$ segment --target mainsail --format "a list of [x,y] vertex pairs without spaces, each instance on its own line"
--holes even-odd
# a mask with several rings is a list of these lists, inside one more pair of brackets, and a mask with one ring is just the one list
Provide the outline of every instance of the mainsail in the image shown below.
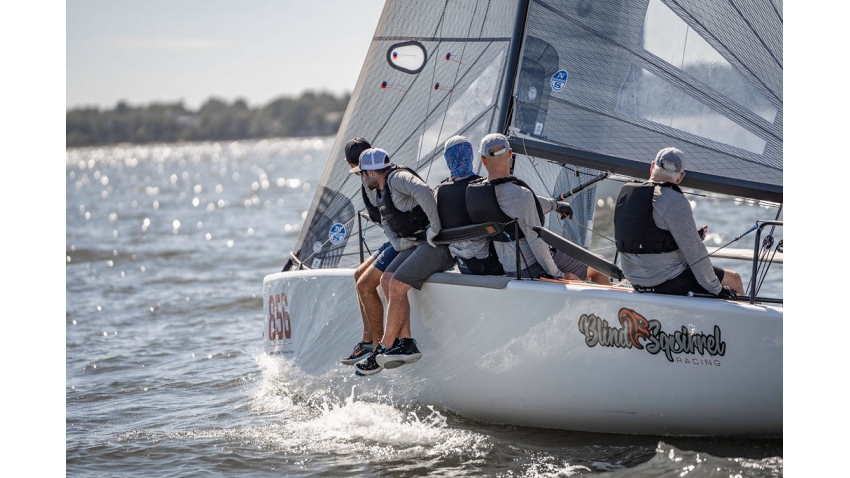
[[[730,2],[659,0],[535,0],[527,2],[512,0],[442,1],[388,0],[305,222],[286,268],[346,268],[358,264],[362,246],[367,252],[385,241],[382,230],[357,214],[363,210],[359,178],[348,173],[343,151],[347,139],[359,136],[388,151],[393,162],[413,167],[433,188],[449,174],[441,155],[445,140],[458,133],[469,137],[474,145],[489,132],[509,133],[516,157],[514,174],[526,181],[539,196],[553,196],[569,190],[604,170],[637,178],[648,176],[648,163],[660,148],[673,145],[687,152],[687,187],[782,202],[782,2],[736,0]],[[594,186],[569,199],[576,213],[572,222],[550,214],[548,228],[585,247],[589,246],[595,201]],[[476,158],[475,171],[487,176]]]
[[514,150],[572,164],[578,164],[638,178],[648,178],[648,163],[661,148],[674,145],[686,153],[688,173],[682,186],[782,203],[782,72],[782,0],[646,0],[537,0],[530,3],[526,25],[526,36],[516,97],[520,107],[512,119]]

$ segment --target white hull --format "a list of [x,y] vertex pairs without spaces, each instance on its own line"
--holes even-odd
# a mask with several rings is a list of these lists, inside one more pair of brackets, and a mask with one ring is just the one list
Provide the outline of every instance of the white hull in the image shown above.
[[[504,278],[482,278],[445,273],[436,275],[419,291],[411,290],[411,328],[424,357],[418,362],[366,378],[354,376],[354,368],[338,362],[352,350],[362,331],[351,269],[285,272],[269,275],[264,279],[264,333],[266,352],[279,354],[307,375],[323,381],[338,374],[347,377],[348,384],[360,382],[399,401],[404,400],[443,407],[464,416],[486,422],[596,432],[661,435],[781,436],[783,403],[783,308],[700,298],[653,295],[583,283],[563,284],[539,281],[508,281],[502,289],[447,283],[453,280],[493,282]],[[684,326],[690,343],[697,339],[704,353],[675,350],[650,352],[651,339],[672,346]],[[633,319],[637,327],[656,327],[643,337],[628,333],[635,328],[621,323],[620,316]],[[601,332],[608,345],[592,344],[593,331]],[[269,340],[276,328],[281,331],[282,339]],[[278,297],[287,296],[282,308]]]

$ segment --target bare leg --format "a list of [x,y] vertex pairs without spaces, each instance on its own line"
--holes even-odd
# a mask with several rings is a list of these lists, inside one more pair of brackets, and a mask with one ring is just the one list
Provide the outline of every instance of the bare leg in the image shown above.
[[[358,289],[357,293],[360,312],[363,325],[363,330],[361,342],[373,342],[371,331],[363,303],[360,298],[360,293]],[[361,264],[357,268],[354,273],[355,285],[357,284],[369,268],[375,261],[374,257],[370,256]]]
[[390,296],[389,284],[393,276],[393,272],[384,272],[380,278],[380,282],[381,288],[384,294],[385,299],[389,302]]
[[608,276],[593,268],[588,267],[587,272],[587,279],[598,284],[609,285],[611,284],[611,280]]
[[[387,315],[387,323],[381,343],[387,348],[391,348],[396,338],[410,338],[410,306],[407,294],[411,286],[395,279],[389,281],[389,299]],[[403,330],[406,330],[406,335],[401,335]]]
[[378,340],[383,336],[383,317],[384,311],[382,302],[377,289],[381,279],[382,272],[373,266],[366,269],[358,280],[356,285],[362,313],[365,317],[363,341],[368,341],[376,345]]
[[740,274],[732,270],[724,269],[724,277],[722,281],[721,280],[721,285],[730,287],[735,290],[736,294],[740,295],[744,295],[744,288]]

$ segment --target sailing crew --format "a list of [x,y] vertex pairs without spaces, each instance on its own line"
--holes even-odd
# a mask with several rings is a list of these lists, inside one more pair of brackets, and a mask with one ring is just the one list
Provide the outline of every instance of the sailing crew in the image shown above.
[[[381,282],[381,278],[389,265],[396,256],[397,252],[390,242],[386,241],[368,258],[355,270],[354,276],[363,329],[362,337],[350,355],[342,360],[343,364],[352,365],[366,358],[371,351],[376,347],[383,334],[383,326],[384,306],[377,289]],[[350,140],[345,147],[345,159],[350,168],[356,168],[359,164],[360,153],[372,147],[365,138],[357,137]],[[381,219],[374,190],[367,187],[361,176],[361,197],[370,219],[375,223],[380,225]]]
[[[474,149],[468,138],[458,135],[448,139],[444,146],[444,157],[451,175],[436,187],[434,193],[443,229],[460,227],[474,224],[468,213],[465,200],[467,188],[470,183],[482,180],[481,176],[473,173]],[[480,238],[449,243],[449,250],[456,263],[458,270],[462,273],[480,275],[504,275],[504,270],[498,259],[491,238]]]
[[572,217],[572,209],[567,202],[536,196],[526,183],[510,174],[513,153],[505,135],[493,132],[482,139],[479,150],[480,158],[488,173],[487,180],[470,186],[467,190],[466,199],[468,211],[476,223],[491,222],[509,222],[516,218],[519,226],[519,237],[514,237],[513,225],[507,227],[504,235],[493,238],[497,256],[507,276],[516,276],[516,247],[514,240],[519,242],[521,265],[520,276],[526,278],[545,278],[576,280],[589,280],[603,284],[610,285],[610,278],[559,250],[553,251],[531,228],[544,225],[545,214],[554,210],[563,216]]
[[649,181],[643,182],[630,182],[623,186],[616,202],[614,217],[616,247],[620,257],[623,274],[637,291],[676,295],[687,295],[691,292],[716,295],[721,298],[734,300],[738,294],[743,294],[743,284],[740,276],[737,272],[712,266],[707,249],[702,241],[708,229],[707,224],[697,230],[690,205],[678,185],[685,176],[685,159],[682,151],[671,146],[660,150],[651,164]]
[[410,331],[410,306],[407,294],[411,287],[419,290],[432,273],[448,270],[454,264],[447,246],[434,244],[433,239],[441,231],[441,224],[432,190],[415,171],[407,167],[393,164],[385,149],[373,148],[361,152],[359,167],[351,168],[350,173],[360,173],[365,184],[374,191],[384,230],[392,245],[398,252],[383,274],[381,284],[388,300],[386,324],[382,338],[365,359],[356,364],[356,375],[371,375],[379,372],[384,368],[393,368],[419,360],[422,356]]

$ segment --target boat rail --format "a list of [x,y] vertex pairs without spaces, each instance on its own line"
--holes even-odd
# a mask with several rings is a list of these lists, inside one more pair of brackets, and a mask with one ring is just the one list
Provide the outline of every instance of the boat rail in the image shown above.
[[[768,253],[773,245],[773,238],[772,234],[765,238],[764,244],[761,239],[763,230],[768,226],[775,227],[783,227],[783,221],[773,220],[760,220],[756,222],[756,237],[755,235],[752,263],[752,270],[749,303],[753,305],[756,301],[758,290],[769,267],[773,262],[773,255],[768,262],[760,259],[764,250],[765,260]],[[759,300],[763,302],[782,303],[782,299],[760,298]],[[782,241],[781,240],[772,254],[782,254]],[[762,274],[762,281],[758,280],[759,274],[759,267],[762,263],[766,263],[765,268]]]

